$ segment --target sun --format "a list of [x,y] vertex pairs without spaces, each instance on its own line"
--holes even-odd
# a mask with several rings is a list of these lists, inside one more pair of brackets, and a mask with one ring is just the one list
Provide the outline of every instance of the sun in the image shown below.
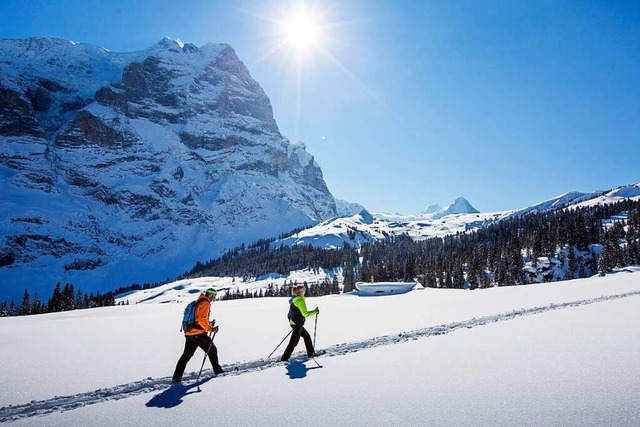
[[311,11],[305,10],[299,10],[294,12],[282,22],[282,28],[284,37],[286,44],[293,47],[300,52],[307,51],[319,43],[321,36],[321,25],[317,18]]
[[277,66],[283,66],[279,70],[285,69],[281,78],[295,86],[295,128],[294,139],[299,139],[299,126],[302,116],[303,86],[309,83],[309,75],[318,76],[322,69],[327,69],[327,65],[332,65],[354,82],[378,103],[380,102],[376,94],[339,60],[336,53],[354,47],[344,39],[350,28],[368,21],[363,17],[347,20],[337,19],[340,12],[338,0],[289,0],[285,3],[281,0],[271,0],[271,6],[259,11],[244,10],[248,14],[268,24],[263,39],[265,43],[257,63],[277,58]]

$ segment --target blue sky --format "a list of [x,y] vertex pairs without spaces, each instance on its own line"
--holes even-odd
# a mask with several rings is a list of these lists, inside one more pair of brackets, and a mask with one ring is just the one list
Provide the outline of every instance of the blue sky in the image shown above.
[[298,69],[294,46],[282,45],[279,24],[300,2],[284,1],[77,1],[1,1],[0,6],[0,38],[22,38],[32,36],[58,37],[99,45],[114,51],[140,51],[166,36],[199,45],[209,42],[224,42],[232,45],[271,100],[281,133],[293,142],[302,140],[321,167],[329,188],[337,198],[361,204],[375,212],[416,213],[435,203],[446,205],[462,195],[483,213],[523,207],[568,191],[592,191],[640,181],[640,1],[525,1],[509,0],[463,1],[397,1],[367,0],[306,2],[323,29],[316,48],[305,49]]

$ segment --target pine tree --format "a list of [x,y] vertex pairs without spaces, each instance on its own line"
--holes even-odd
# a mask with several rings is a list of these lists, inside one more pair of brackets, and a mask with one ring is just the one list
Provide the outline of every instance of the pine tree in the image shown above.
[[8,310],[8,316],[16,316],[18,313],[18,308],[13,300],[11,300]]
[[31,302],[29,293],[27,289],[25,289],[23,296],[22,302],[18,310],[18,315],[27,315],[31,314]]
[[601,254],[598,260],[598,272],[599,276],[604,276],[611,271],[612,267],[611,257],[610,250],[607,245],[605,245]]
[[37,293],[34,296],[32,303],[31,312],[33,314],[39,314],[44,312],[44,308]]
[[86,308],[83,304],[83,295],[81,291],[79,289],[76,294],[75,299],[74,305],[75,309],[79,309]]
[[452,278],[452,282],[453,288],[458,289],[463,289],[465,281],[464,280],[464,275],[463,270],[461,265],[457,265],[454,269],[453,271]]
[[67,283],[64,287],[62,292],[61,299],[61,310],[66,311],[75,310],[75,296],[74,285]]
[[480,269],[478,260],[476,254],[474,253],[473,257],[468,269],[467,280],[470,289],[473,290],[479,287],[479,279]]
[[330,293],[333,294],[339,294],[340,292],[339,281],[337,275],[334,275],[331,285]]
[[51,297],[47,305],[49,312],[57,312],[62,311],[62,293],[60,283],[58,282],[55,287]]
[[343,288],[342,292],[345,293],[353,291],[356,278],[355,277],[355,268],[349,263],[345,263],[343,270],[343,277],[344,275],[343,284]]
[[485,289],[489,288],[491,286],[491,282],[487,273],[485,272],[487,271],[482,271],[480,277],[480,288]]
[[498,262],[495,270],[494,279],[495,283],[499,286],[508,286],[508,273],[509,269],[508,264],[508,257],[504,253]]
[[516,234],[512,239],[509,245],[509,254],[508,267],[509,271],[508,275],[512,284],[520,285],[525,283],[524,263],[520,241]]
[[579,269],[578,262],[573,246],[568,246],[568,257],[567,255],[568,263],[567,273],[566,275],[568,280],[575,279]]

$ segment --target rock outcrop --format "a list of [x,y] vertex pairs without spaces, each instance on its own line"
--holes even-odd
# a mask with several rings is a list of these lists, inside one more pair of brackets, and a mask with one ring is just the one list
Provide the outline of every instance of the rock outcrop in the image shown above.
[[68,281],[85,290],[107,290],[125,284],[166,279],[189,269],[195,262],[220,255],[226,248],[313,224],[336,216],[336,207],[318,165],[302,144],[291,145],[279,132],[268,97],[228,44],[210,44],[200,47],[165,39],[142,52],[114,53],[98,47],[56,39],[0,40],[0,176],[3,196],[0,223],[0,298],[21,295],[25,287],[47,294],[57,281]]

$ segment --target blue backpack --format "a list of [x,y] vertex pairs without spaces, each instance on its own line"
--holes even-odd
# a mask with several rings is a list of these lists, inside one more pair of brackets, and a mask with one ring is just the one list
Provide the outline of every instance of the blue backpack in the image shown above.
[[195,314],[196,309],[197,305],[200,301],[198,300],[194,300],[187,305],[184,310],[182,322],[180,332],[186,332],[192,328],[196,325]]

